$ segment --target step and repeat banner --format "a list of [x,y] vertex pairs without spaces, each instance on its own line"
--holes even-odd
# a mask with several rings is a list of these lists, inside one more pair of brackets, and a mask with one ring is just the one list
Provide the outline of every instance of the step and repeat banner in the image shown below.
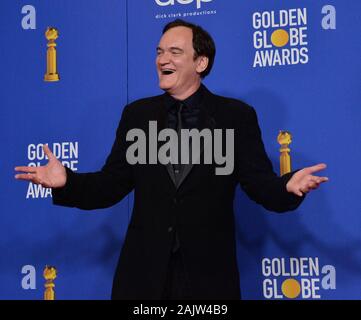
[[361,177],[360,118],[360,62],[361,1],[294,0],[280,1],[256,0],[249,1],[231,0],[39,0],[21,1],[3,0],[0,4],[1,65],[0,82],[0,136],[1,144],[0,173],[0,299],[43,299],[46,279],[51,282],[54,277],[50,269],[44,273],[45,266],[56,266],[58,276],[54,279],[56,299],[109,299],[113,276],[132,210],[133,198],[132,194],[110,209],[88,211],[52,206],[51,190],[14,179],[14,167],[18,165],[40,166],[48,163],[41,145],[47,143],[63,164],[78,172],[88,172],[100,169],[112,145],[123,108],[128,103],[140,98],[160,94],[155,64],[156,48],[165,24],[178,18],[202,25],[216,41],[217,53],[214,68],[203,83],[214,93],[243,100],[256,109],[266,149],[278,173],[279,167],[280,146],[276,140],[280,130],[288,131],[293,137],[289,146],[293,170],[322,162],[328,165],[324,173],[331,180],[309,195],[297,211],[283,214],[269,212],[250,200],[238,188],[234,202],[237,242],[237,254],[243,299],[361,299]]
[[[43,299],[45,282],[43,272],[46,265],[55,266],[58,274],[55,283],[56,299],[109,299],[114,270],[124,238],[129,218],[127,199],[110,209],[88,212],[52,206],[51,190],[33,184],[14,180],[14,166],[19,165],[43,165],[47,163],[41,144],[47,143],[57,157],[66,165],[77,172],[97,171],[103,164],[111,148],[123,107],[127,101],[126,1],[104,0],[50,0],[24,1],[2,0],[0,4],[0,29],[2,42],[0,51],[1,69],[1,88],[0,92],[1,110],[1,142],[3,146],[1,157],[0,230],[0,299]],[[47,76],[47,50],[51,41],[55,42],[57,69],[60,81],[52,81]],[[46,35],[48,27],[56,28],[57,32],[49,30]]]

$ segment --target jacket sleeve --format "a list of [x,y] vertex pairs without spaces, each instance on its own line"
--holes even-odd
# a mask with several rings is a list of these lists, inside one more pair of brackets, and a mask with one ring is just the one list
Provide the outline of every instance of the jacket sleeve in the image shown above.
[[75,173],[66,167],[67,181],[65,186],[61,188],[52,188],[53,202],[56,205],[75,207],[87,210],[103,208],[109,207],[115,204],[124,198],[134,187],[134,182],[132,168],[128,163],[126,159],[126,152],[128,145],[126,138],[129,122],[129,110],[127,105],[124,109],[116,134],[116,138],[105,164],[100,171],[88,173]]
[[245,111],[241,118],[240,126],[236,135],[235,143],[239,145],[236,148],[236,169],[238,180],[242,188],[250,198],[268,210],[278,212],[282,212],[294,210],[301,204],[304,198],[288,192],[285,185],[296,171],[284,175],[280,177],[273,171],[272,164],[266,153],[262,139],[261,131],[259,127],[256,112],[252,107],[247,106]]

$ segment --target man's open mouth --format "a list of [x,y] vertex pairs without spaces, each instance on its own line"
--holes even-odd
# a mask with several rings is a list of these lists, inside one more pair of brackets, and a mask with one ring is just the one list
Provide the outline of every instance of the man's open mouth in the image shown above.
[[163,69],[165,70],[161,70],[162,75],[170,75],[174,73],[175,71],[176,70],[168,69]]

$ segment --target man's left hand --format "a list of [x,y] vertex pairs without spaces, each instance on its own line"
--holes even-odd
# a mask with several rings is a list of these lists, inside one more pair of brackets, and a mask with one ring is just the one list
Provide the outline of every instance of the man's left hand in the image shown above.
[[301,197],[305,194],[312,190],[317,189],[321,183],[328,181],[328,177],[324,177],[314,176],[313,173],[317,172],[326,168],[326,164],[321,163],[310,167],[307,167],[296,172],[288,182],[286,186],[287,191],[295,194]]

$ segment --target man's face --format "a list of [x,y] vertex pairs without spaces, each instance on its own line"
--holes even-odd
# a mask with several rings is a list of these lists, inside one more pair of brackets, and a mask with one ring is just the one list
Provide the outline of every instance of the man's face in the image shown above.
[[191,29],[186,27],[180,26],[168,30],[162,37],[157,48],[157,55],[156,62],[160,88],[166,91],[173,96],[180,98],[185,98],[197,90],[200,84],[200,73],[205,69],[204,64],[204,60],[207,58],[201,57],[194,59],[195,53],[193,46],[193,34]]

